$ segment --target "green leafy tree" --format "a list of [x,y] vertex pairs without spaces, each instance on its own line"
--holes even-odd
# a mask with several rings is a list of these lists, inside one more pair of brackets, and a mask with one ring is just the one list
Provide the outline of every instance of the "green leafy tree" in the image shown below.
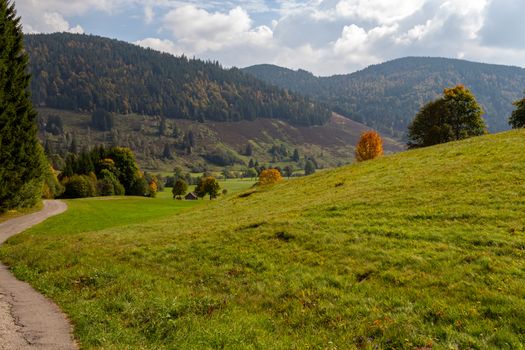
[[288,165],[284,167],[283,171],[283,175],[289,178],[293,175],[294,170],[292,166],[290,165]]
[[41,196],[43,187],[44,175],[47,170],[47,162],[37,138],[36,113],[33,108],[28,91],[30,76],[27,72],[28,56],[24,49],[22,27],[20,19],[17,15],[13,2],[6,0],[0,0],[0,212],[19,207],[29,207],[35,205]]
[[483,112],[472,93],[461,84],[453,88],[444,90],[444,95],[439,99],[431,102],[424,106],[417,114],[408,129],[409,148],[413,148],[424,147],[456,140],[464,139],[469,137],[483,135],[486,131],[486,124],[481,116]]
[[522,99],[514,102],[513,101],[513,105],[517,108],[513,111],[509,120],[509,124],[514,128],[524,128],[525,126],[525,98]]
[[305,175],[310,175],[314,173],[315,173],[316,169],[315,163],[313,161],[309,160],[307,160],[305,164],[304,171],[305,171]]
[[258,176],[258,174],[254,167],[246,169],[243,173],[243,177],[246,178],[254,178]]
[[133,195],[144,195],[147,191],[147,187],[148,185],[141,175],[133,153],[130,149],[121,147],[116,147],[109,149],[107,156],[113,160],[116,168],[118,169],[118,178],[120,183],[124,186],[126,194]]
[[220,184],[218,182],[214,177],[210,176],[201,178],[200,179],[195,189],[195,193],[201,198],[209,194],[210,200],[217,197],[219,193],[220,188]]
[[172,192],[174,200],[175,198],[180,199],[187,193],[188,185],[183,179],[177,179],[173,186]]

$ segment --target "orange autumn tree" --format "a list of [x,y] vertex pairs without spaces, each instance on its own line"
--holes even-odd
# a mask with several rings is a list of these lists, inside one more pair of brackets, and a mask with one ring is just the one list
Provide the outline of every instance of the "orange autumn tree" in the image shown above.
[[282,180],[282,176],[278,169],[268,169],[262,171],[259,176],[259,184],[262,185],[267,185],[276,183]]
[[383,142],[381,136],[377,132],[373,131],[363,132],[356,147],[355,154],[356,158],[359,162],[368,160],[376,158],[383,155]]

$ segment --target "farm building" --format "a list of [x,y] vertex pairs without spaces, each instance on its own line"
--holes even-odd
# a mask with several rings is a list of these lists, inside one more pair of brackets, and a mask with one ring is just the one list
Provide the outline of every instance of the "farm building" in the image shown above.
[[198,196],[193,192],[189,192],[191,193],[188,193],[185,197],[186,200],[198,200]]

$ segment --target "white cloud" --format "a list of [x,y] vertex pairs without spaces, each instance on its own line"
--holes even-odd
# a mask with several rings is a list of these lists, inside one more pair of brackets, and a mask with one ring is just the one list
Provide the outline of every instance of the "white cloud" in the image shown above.
[[200,52],[208,50],[218,50],[227,43],[238,39],[239,35],[250,30],[251,24],[251,20],[247,12],[238,6],[227,13],[222,13],[218,12],[212,13],[206,11],[198,8],[193,5],[186,5],[173,10],[166,14],[163,20],[164,28],[170,31],[174,37],[186,44],[193,47],[196,52]]
[[29,33],[48,32],[67,32],[83,34],[85,30],[79,25],[71,27],[69,23],[61,14],[54,12],[44,12],[39,19],[35,24],[37,26],[33,27],[32,25],[24,25],[24,31]]
[[141,46],[145,48],[150,48],[162,52],[169,53],[175,55],[181,55],[185,53],[183,49],[177,46],[173,41],[165,39],[153,38],[147,38],[134,42],[134,44]]
[[16,5],[17,11],[22,18],[24,27],[24,31],[32,33],[45,33],[61,31],[79,33],[83,33],[84,29],[79,25],[71,26],[69,22],[66,18],[70,16],[78,16],[83,15],[90,11],[99,11],[110,12],[127,1],[125,0],[26,0],[17,0]]
[[144,9],[144,20],[146,24],[151,24],[153,21],[155,17],[155,14],[151,6],[146,6]]
[[337,12],[340,16],[354,18],[359,18],[367,20],[373,20],[380,24],[390,24],[405,18],[417,11],[423,4],[425,0],[397,0],[393,1],[375,0],[340,0],[335,7]]
[[[75,21],[77,17],[92,15],[97,12],[121,16],[114,26],[126,24],[133,33],[131,37],[144,39],[135,42],[140,45],[171,53],[218,60],[226,66],[243,66],[259,63],[271,63],[294,68],[304,68],[321,75],[350,72],[368,65],[403,56],[431,56],[462,57],[473,60],[522,65],[525,60],[525,40],[519,35],[525,27],[525,23],[520,16],[525,8],[524,0],[286,0],[17,0],[16,5],[23,18],[24,30],[34,32],[70,31],[79,32],[99,27],[97,22],[80,27]],[[130,26],[122,16],[128,16],[128,21],[138,23]],[[114,37],[113,31],[105,36]]]

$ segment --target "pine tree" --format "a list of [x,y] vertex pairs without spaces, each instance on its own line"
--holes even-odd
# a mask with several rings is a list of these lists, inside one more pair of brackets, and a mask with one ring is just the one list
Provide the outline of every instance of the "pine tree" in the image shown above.
[[300,158],[299,152],[298,149],[294,149],[294,151],[292,157],[292,161],[297,162],[299,162]]
[[158,136],[164,136],[166,132],[167,126],[166,122],[166,118],[162,117],[160,122],[159,125]]
[[166,159],[173,159],[172,153],[169,144],[165,144],[163,151],[162,157]]
[[30,79],[30,75],[26,73],[28,62],[28,55],[24,51],[21,21],[17,15],[13,3],[8,0],[0,0],[0,212],[19,207],[25,207],[34,206],[41,196],[43,185],[43,178],[47,166],[44,154],[37,138],[36,113],[32,106],[28,89]]

